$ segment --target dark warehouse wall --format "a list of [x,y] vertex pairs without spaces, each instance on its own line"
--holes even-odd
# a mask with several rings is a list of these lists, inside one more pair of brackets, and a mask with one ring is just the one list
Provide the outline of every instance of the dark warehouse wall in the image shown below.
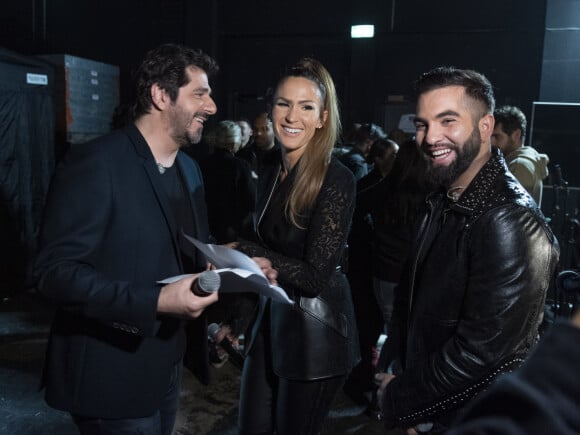
[[[539,96],[546,4],[545,0],[490,1],[477,3],[454,0],[439,2],[388,0],[383,1],[297,0],[291,4],[259,0],[240,2],[235,1],[139,0],[102,0],[98,2],[67,0],[33,0],[29,2],[12,2],[3,6],[4,13],[0,15],[0,45],[26,54],[65,53],[121,66],[121,99],[130,99],[130,73],[147,48],[168,40],[202,48],[216,57],[223,68],[214,85],[220,111],[218,119],[251,114],[264,106],[260,100],[283,66],[305,55],[317,56],[326,64],[336,80],[346,122],[365,120],[382,121],[385,108],[394,95],[397,101],[409,99],[412,81],[419,73],[436,65],[447,64],[478,69],[488,75],[496,87],[499,102],[516,103],[527,109]],[[350,40],[350,24],[374,23],[376,35],[373,40]]]

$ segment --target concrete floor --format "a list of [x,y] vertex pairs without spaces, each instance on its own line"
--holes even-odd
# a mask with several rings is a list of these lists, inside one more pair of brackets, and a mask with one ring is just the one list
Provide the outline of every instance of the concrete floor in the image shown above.
[[[49,408],[44,402],[43,396],[38,387],[52,310],[32,292],[23,292],[17,295],[2,298],[0,302],[0,434],[19,435],[57,434],[61,435],[78,434],[68,414]],[[174,435],[233,435],[237,433],[236,423],[238,390],[241,372],[231,364],[227,362],[223,367],[213,370],[210,386],[203,386],[185,370],[179,412],[174,431]],[[400,431],[385,431],[380,422],[373,421],[364,414],[364,408],[357,405],[341,392],[336,399],[322,433],[326,435],[336,434],[399,435]]]

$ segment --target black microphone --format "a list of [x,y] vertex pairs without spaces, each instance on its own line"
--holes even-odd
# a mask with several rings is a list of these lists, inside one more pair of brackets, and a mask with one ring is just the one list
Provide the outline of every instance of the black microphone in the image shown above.
[[219,343],[217,340],[217,335],[219,331],[220,327],[217,323],[211,323],[208,327],[208,334],[212,341],[223,348],[227,353],[229,355],[229,359],[235,366],[241,370],[243,367],[244,359],[242,355],[234,348],[230,340],[225,336]]
[[221,283],[221,279],[219,274],[213,270],[207,270],[199,274],[201,275],[192,283],[191,289],[194,294],[198,296],[203,297],[207,296],[219,290]]

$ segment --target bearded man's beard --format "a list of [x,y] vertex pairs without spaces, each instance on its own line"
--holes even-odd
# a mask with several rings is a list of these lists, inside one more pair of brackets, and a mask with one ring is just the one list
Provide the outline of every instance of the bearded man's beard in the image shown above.
[[192,115],[183,111],[181,107],[173,103],[169,113],[170,121],[170,125],[172,130],[170,134],[173,140],[177,143],[180,148],[186,148],[201,141],[203,132],[203,127],[192,131],[191,128],[192,123],[199,122],[194,118],[203,116],[203,114],[196,113]]
[[456,145],[452,147],[456,154],[456,158],[449,166],[439,165],[435,165],[429,158],[428,163],[427,180],[434,185],[440,187],[447,188],[462,174],[466,171],[479,153],[482,141],[478,129],[474,128],[472,132],[461,148]]

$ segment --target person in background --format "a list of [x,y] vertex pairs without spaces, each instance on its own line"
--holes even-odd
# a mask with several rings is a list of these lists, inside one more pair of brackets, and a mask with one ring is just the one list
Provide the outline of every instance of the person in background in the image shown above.
[[391,339],[402,366],[402,373],[376,375],[381,384],[378,395],[387,427],[398,426],[432,434],[444,432],[475,395],[485,389],[496,376],[520,366],[536,342],[547,290],[551,283],[559,255],[558,244],[544,217],[529,194],[521,188],[509,171],[499,150],[491,147],[490,139],[494,129],[494,98],[491,83],[479,72],[448,67],[440,67],[422,75],[417,81],[416,140],[428,162],[428,177],[441,189],[428,197],[426,211],[421,216],[417,235],[395,294]]
[[524,146],[527,121],[524,114],[519,108],[512,106],[502,106],[494,111],[495,125],[491,140],[492,146],[498,147],[504,153],[507,164],[510,171],[535,200],[537,205],[541,206],[543,186],[543,181],[548,175],[548,169],[549,157],[545,154],[539,153],[530,146]]
[[369,166],[367,162],[368,155],[371,147],[374,142],[379,139],[385,139],[386,135],[381,127],[372,123],[367,123],[361,125],[353,134],[353,141],[351,150],[345,154],[341,156],[341,162],[353,172],[357,181],[369,173]]
[[416,232],[417,219],[424,206],[425,199],[433,188],[426,176],[426,163],[415,141],[408,141],[401,146],[389,174],[379,183],[359,193],[357,199],[357,210],[369,214],[372,225],[371,252],[371,259],[374,293],[383,317],[385,334],[390,334],[395,288],[400,281],[403,265],[407,258]]
[[240,240],[236,247],[247,254],[267,257],[278,272],[278,281],[295,303],[291,305],[260,298],[260,308],[248,344],[248,352],[243,370],[239,406],[239,434],[315,434],[319,432],[333,400],[359,356],[353,309],[348,283],[340,267],[355,203],[355,182],[351,173],[331,155],[340,130],[337,96],[332,78],[322,64],[313,59],[304,58],[294,65],[280,78],[273,97],[272,121],[276,137],[281,145],[281,154],[275,162],[261,168],[255,240],[251,241]]
[[370,187],[384,179],[391,170],[396,159],[399,146],[395,141],[388,139],[378,139],[371,146],[367,159],[371,164],[372,168],[368,174],[357,182],[357,191],[361,191]]
[[353,146],[355,142],[356,132],[361,128],[363,124],[357,122],[353,122],[350,126],[344,135],[343,144],[345,146]]
[[275,139],[272,122],[268,113],[264,112],[258,115],[254,120],[253,127],[253,143],[239,151],[236,156],[248,162],[255,178],[257,179],[257,175],[260,170],[260,166],[271,163],[268,160],[275,159],[279,153],[279,145],[275,143]]
[[413,136],[413,134],[411,134],[407,133],[400,128],[396,127],[389,131],[387,135],[388,139],[395,141],[400,146],[404,143],[410,140],[412,140]]
[[245,118],[241,118],[237,120],[237,122],[241,129],[241,137],[240,150],[251,144],[253,139],[253,131],[249,120]]
[[224,120],[218,123],[213,132],[213,152],[201,165],[204,182],[209,221],[210,231],[217,243],[223,244],[235,241],[245,226],[251,225],[251,216],[255,206],[255,186],[251,174],[250,168],[247,162],[234,156],[241,146],[241,130],[237,122]]
[[[384,333],[386,337],[381,347],[375,370],[371,369],[371,373],[374,377],[374,372],[391,372],[397,368],[391,366],[393,359],[390,336],[392,330],[391,321],[396,287],[400,280],[404,264],[408,257],[417,230],[416,225],[419,214],[425,203],[425,199],[432,188],[426,177],[427,164],[415,141],[407,141],[401,145],[391,171],[378,183],[358,192],[354,219],[359,219],[361,214],[370,221],[370,240],[368,244],[374,297],[371,302],[377,305],[382,316],[381,330],[374,331],[374,342],[376,343],[380,333]],[[370,404],[366,413],[375,418],[380,418],[380,411],[375,386]]]
[[[228,244],[252,229],[252,214],[255,208],[256,185],[247,162],[235,156],[241,144],[241,129],[236,121],[224,120],[219,122],[212,132],[213,152],[201,165],[204,182],[210,231],[217,244]],[[229,355],[221,347],[215,345],[226,335],[237,349],[239,335],[245,334],[257,301],[256,293],[237,292],[222,294],[219,301],[207,310],[208,323],[218,323],[221,327],[214,341],[210,343],[210,362],[219,368]]]
[[371,146],[368,159],[375,163],[374,168],[357,182],[357,200],[351,228],[348,239],[348,263],[347,274],[354,304],[361,354],[361,360],[353,369],[344,385],[343,390],[357,404],[366,405],[370,402],[367,397],[377,388],[374,382],[374,363],[376,359],[376,345],[384,325],[380,311],[373,293],[372,277],[368,267],[372,263],[373,225],[370,218],[369,208],[363,210],[363,205],[360,201],[361,194],[381,182],[390,170],[396,158],[399,147],[395,142],[387,139],[377,139]]

